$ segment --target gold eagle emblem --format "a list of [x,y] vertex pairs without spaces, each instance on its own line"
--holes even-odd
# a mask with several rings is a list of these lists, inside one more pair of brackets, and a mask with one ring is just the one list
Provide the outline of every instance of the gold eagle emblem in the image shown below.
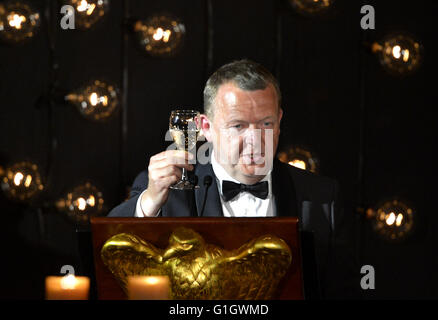
[[244,299],[273,299],[280,281],[289,269],[292,259],[291,251],[287,244],[280,238],[270,235],[261,236],[248,242],[237,249],[228,251],[211,244],[207,244],[201,236],[192,229],[182,227],[174,230],[169,239],[169,244],[167,248],[162,250],[132,234],[123,233],[115,235],[106,241],[101,250],[101,257],[104,263],[119,282],[126,294],[127,277],[137,275],[167,275],[171,281],[170,299],[227,299],[231,300]]

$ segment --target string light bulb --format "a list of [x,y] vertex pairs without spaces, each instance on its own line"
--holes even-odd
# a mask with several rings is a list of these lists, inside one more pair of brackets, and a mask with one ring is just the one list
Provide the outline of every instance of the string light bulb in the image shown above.
[[40,13],[34,9],[32,7],[28,2],[20,1],[8,1],[4,3],[0,3],[0,38],[4,43],[14,44],[26,41],[35,35],[40,26],[41,20]]
[[28,201],[36,197],[44,188],[40,174],[37,165],[27,161],[23,161],[6,168],[1,177],[1,187],[4,193],[12,200],[24,201]]
[[104,199],[101,191],[100,191],[93,185],[89,181],[84,184],[76,187],[70,191],[62,198],[56,201],[55,205],[59,212],[65,213],[68,217],[76,222],[83,223],[89,222],[89,217],[101,215],[104,210]]
[[366,213],[367,218],[371,219],[372,223],[373,229],[377,234],[390,241],[396,241],[404,238],[412,232],[414,224],[414,210],[406,203],[396,198],[394,198],[378,204],[376,209],[369,208]]
[[303,170],[307,170],[316,174],[319,170],[319,161],[311,151],[306,148],[295,146],[291,146],[284,151],[280,151],[277,156],[278,159],[283,162]]
[[147,19],[147,20],[135,22],[133,29],[137,36],[141,48],[150,55],[155,57],[170,56],[175,54],[182,46],[183,41],[185,37],[185,25],[176,18],[166,15],[154,15]]
[[83,30],[88,29],[94,26],[97,22],[101,20],[105,14],[109,11],[110,4],[109,0],[67,0],[64,4],[71,5],[75,10],[75,27]]
[[113,114],[119,103],[118,92],[117,88],[115,86],[100,80],[92,80],[76,91],[65,96],[65,100],[75,105],[79,112],[87,119],[97,121],[105,120]]
[[418,69],[421,63],[422,57],[422,47],[420,43],[412,37],[404,34],[387,35],[381,42],[374,42],[371,47],[372,52],[378,56],[380,63],[389,73],[397,75],[404,75],[409,74]]
[[335,0],[289,0],[289,2],[294,9],[301,14],[308,15],[315,15],[323,13],[327,11],[333,4]]

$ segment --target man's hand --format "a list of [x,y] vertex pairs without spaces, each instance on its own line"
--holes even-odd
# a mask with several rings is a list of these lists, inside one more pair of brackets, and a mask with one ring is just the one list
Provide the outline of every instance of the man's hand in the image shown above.
[[188,163],[188,159],[193,160],[193,155],[185,151],[175,150],[167,150],[155,155],[150,158],[148,169],[148,175],[149,181],[147,189],[142,195],[140,202],[143,213],[147,216],[153,217],[167,200],[169,193],[169,187],[177,182],[181,179],[183,167],[189,170],[193,170],[194,166]]

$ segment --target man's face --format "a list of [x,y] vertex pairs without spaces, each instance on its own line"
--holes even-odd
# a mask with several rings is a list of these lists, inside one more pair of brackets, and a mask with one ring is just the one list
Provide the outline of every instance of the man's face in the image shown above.
[[280,122],[282,115],[282,111],[278,105],[278,100],[274,86],[268,85],[264,90],[248,91],[242,90],[232,83],[226,83],[219,87],[214,103],[214,119],[209,119],[203,114],[202,119],[202,130],[207,140],[212,142],[216,160],[220,163],[231,176],[243,183],[252,184],[263,178],[271,168],[273,157],[277,148],[280,129]]

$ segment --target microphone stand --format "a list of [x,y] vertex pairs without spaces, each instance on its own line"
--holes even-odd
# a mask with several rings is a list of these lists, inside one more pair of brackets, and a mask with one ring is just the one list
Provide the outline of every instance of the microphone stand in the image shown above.
[[201,210],[200,217],[203,217],[203,215],[205,207],[208,191],[210,186],[211,186],[213,179],[210,175],[204,176],[203,183],[206,188],[204,195],[202,206]]

